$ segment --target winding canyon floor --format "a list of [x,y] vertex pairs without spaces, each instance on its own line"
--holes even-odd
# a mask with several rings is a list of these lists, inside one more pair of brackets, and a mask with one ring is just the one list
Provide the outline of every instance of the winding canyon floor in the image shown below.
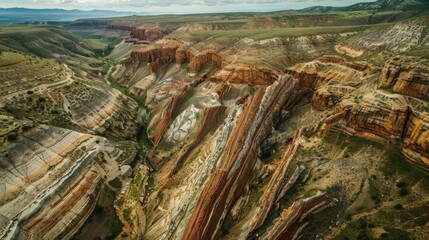
[[0,27],[0,239],[429,239],[429,21],[426,1],[380,1],[324,10],[317,8],[283,12],[156,16],[80,20],[55,26],[24,25]]

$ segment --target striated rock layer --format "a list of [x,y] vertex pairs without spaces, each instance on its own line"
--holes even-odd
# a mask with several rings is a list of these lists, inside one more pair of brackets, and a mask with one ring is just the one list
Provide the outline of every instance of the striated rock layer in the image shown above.
[[159,24],[147,23],[134,28],[131,32],[131,37],[140,39],[141,40],[155,41],[162,38],[171,32],[170,30],[160,28]]
[[76,232],[86,219],[91,210],[95,205],[100,185],[100,176],[94,169],[87,168],[90,160],[95,156],[99,149],[95,142],[95,138],[90,135],[82,134],[68,130],[45,126],[40,126],[26,134],[19,143],[10,145],[6,161],[2,163],[0,172],[2,185],[6,187],[2,190],[0,212],[9,220],[1,223],[1,237],[7,239],[19,236],[23,238],[40,239],[70,238]]
[[379,81],[379,88],[391,88],[393,92],[401,94],[415,97],[427,100],[429,99],[429,68],[424,67],[412,66],[396,64],[393,62],[388,62],[384,67],[380,76]]
[[[259,199],[255,206],[253,207],[252,216],[249,223],[242,229],[244,233],[248,234],[252,232],[261,226],[264,222],[266,218],[274,203],[281,199],[294,182],[289,183],[286,178],[287,172],[291,164],[293,158],[299,147],[302,133],[302,128],[295,134],[290,146],[286,152],[283,156],[280,165],[276,169],[273,174],[270,181],[267,186],[267,188]],[[297,177],[291,179],[297,180]],[[299,168],[296,169],[300,172]]]
[[273,118],[278,115],[282,108],[294,94],[297,81],[287,75],[266,89],[262,88],[257,91],[253,96],[249,98],[243,110],[231,135],[232,137],[228,141],[219,160],[219,166],[209,178],[203,188],[199,200],[186,225],[183,235],[183,239],[212,239],[217,236],[224,220],[226,212],[230,210],[235,202],[241,194],[256,162],[259,146],[273,124]]
[[405,97],[397,94],[388,94],[380,91],[377,91],[364,96],[362,101],[358,102],[351,101],[350,99],[343,99],[334,110],[334,114],[327,119],[321,130],[322,134],[332,127],[338,128],[351,135],[358,135],[385,139],[392,143],[400,145],[403,153],[412,161],[424,168],[428,168],[429,132],[429,119],[427,113],[414,110],[409,104]]
[[402,142],[402,152],[408,157],[413,160],[422,167],[423,167],[429,170],[429,113],[423,113],[411,110],[408,119],[407,123],[404,129],[403,137]]

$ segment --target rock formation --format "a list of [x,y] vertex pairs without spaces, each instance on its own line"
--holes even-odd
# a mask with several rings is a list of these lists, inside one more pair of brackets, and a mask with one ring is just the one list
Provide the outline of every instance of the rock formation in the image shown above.
[[423,99],[428,99],[429,93],[429,69],[424,67],[412,66],[403,66],[399,64],[395,64],[394,62],[388,62],[383,68],[379,81],[380,82],[379,87],[392,89],[393,92],[401,94],[415,97]]
[[247,84],[266,85],[270,85],[274,83],[278,77],[279,73],[271,69],[267,68],[262,68],[257,66],[245,64],[232,64],[226,66],[218,73],[210,78],[210,81],[217,82],[237,84]]
[[166,35],[172,31],[160,28],[161,27],[157,24],[153,24],[147,23],[149,24],[144,24],[139,26],[135,28],[131,31],[131,37],[140,39],[141,40],[155,41],[162,38]]
[[189,219],[182,238],[212,239],[217,235],[220,227],[225,217],[224,209],[230,209],[243,190],[245,183],[255,164],[255,154],[257,154],[257,147],[261,142],[267,131],[273,123],[273,117],[277,115],[290,98],[296,86],[296,80],[287,75],[266,89],[261,89],[256,92],[254,96],[249,99],[240,116],[237,122],[237,126],[232,133],[233,138],[226,144],[223,153],[220,157],[219,168],[209,179],[202,190],[201,196],[192,214]]
[[61,238],[70,238],[78,231],[89,215],[97,202],[99,192],[102,186],[102,173],[98,167],[90,164],[101,152],[109,153],[102,145],[96,143],[107,140],[90,135],[59,128],[42,125],[30,130],[15,143],[10,144],[6,150],[8,154],[1,167],[1,183],[3,188],[0,200],[1,204],[0,211],[2,212],[1,233],[2,238],[42,239]]

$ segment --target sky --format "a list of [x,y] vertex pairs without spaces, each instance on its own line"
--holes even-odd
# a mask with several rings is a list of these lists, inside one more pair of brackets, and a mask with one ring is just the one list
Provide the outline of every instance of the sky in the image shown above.
[[222,0],[0,0],[0,8],[20,7],[31,8],[53,8],[72,9],[91,10],[95,9],[106,10],[139,12],[174,13],[220,12],[255,11],[270,11],[290,9],[299,9],[311,6],[345,6],[360,2],[370,2],[375,0],[228,0],[230,1]]

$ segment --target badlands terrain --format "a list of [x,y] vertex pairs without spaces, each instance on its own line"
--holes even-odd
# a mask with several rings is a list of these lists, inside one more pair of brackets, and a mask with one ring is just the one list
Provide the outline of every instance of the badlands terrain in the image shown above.
[[238,13],[144,16],[78,20],[47,25],[0,25],[0,239],[301,239],[429,239],[429,2],[421,0],[380,0],[346,7],[313,7],[300,10],[263,13]]

